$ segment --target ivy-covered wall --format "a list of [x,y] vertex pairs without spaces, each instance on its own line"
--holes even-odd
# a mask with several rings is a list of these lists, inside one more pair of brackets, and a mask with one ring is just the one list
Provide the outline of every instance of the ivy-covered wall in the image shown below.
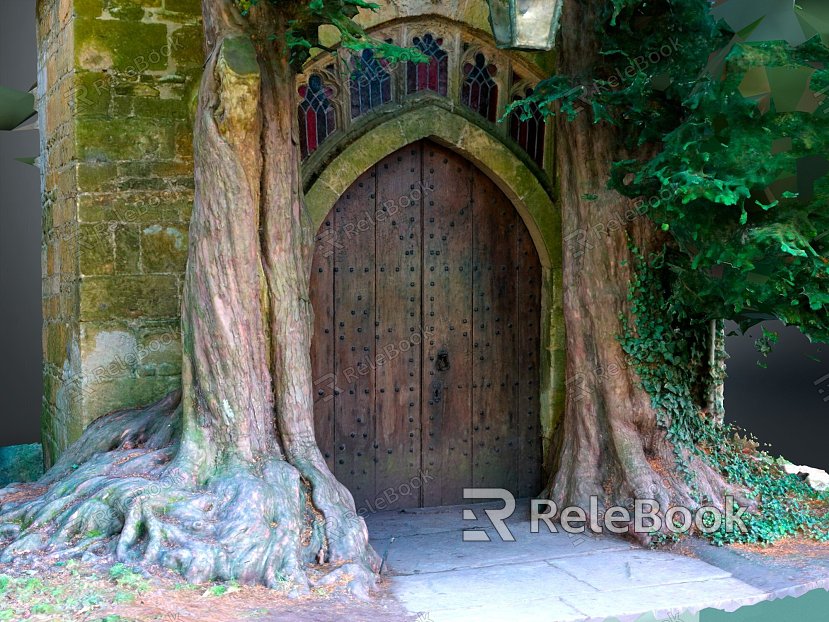
[[47,464],[78,435],[89,422],[111,410],[151,402],[180,384],[179,316],[181,281],[186,259],[187,229],[193,192],[190,102],[203,65],[199,0],[38,0],[39,108],[42,140],[43,236],[44,386],[42,432]]

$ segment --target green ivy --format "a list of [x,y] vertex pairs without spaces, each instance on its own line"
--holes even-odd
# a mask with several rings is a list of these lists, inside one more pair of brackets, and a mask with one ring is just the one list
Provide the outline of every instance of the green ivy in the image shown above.
[[[630,287],[631,317],[622,316],[624,331],[619,340],[650,397],[660,426],[664,428],[676,451],[677,466],[695,492],[695,475],[690,458],[699,459],[718,471],[730,482],[745,490],[758,504],[757,510],[743,515],[748,532],[726,531],[726,525],[708,536],[715,544],[742,543],[771,543],[784,537],[800,534],[819,540],[829,540],[829,492],[819,493],[797,476],[784,472],[783,462],[758,449],[754,438],[740,436],[742,431],[734,426],[719,424],[714,418],[702,415],[698,404],[703,400],[698,380],[705,373],[708,322],[703,315],[690,315],[671,281],[667,249],[646,258],[633,248],[637,263],[635,277]],[[700,504],[713,501],[696,495]],[[714,375],[712,382],[720,380]]]

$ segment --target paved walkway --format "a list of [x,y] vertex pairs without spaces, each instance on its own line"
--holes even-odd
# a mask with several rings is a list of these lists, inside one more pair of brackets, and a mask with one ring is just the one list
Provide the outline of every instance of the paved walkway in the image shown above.
[[[377,513],[366,518],[374,548],[386,558],[383,573],[389,577],[392,592],[421,622],[509,621],[578,622],[616,618],[622,622],[653,620],[695,622],[701,609],[714,608],[732,611],[742,606],[785,596],[796,596],[819,587],[829,588],[829,547],[816,547],[816,554],[769,558],[765,555],[714,547],[704,542],[691,542],[678,553],[642,549],[619,537],[549,533],[542,523],[540,533],[531,534],[528,504],[519,502],[519,508],[507,524],[517,541],[503,542],[480,509],[476,509],[477,521],[463,521],[461,506]],[[489,534],[490,542],[463,542],[463,529],[479,529]],[[497,503],[465,506],[469,508],[502,507]]]

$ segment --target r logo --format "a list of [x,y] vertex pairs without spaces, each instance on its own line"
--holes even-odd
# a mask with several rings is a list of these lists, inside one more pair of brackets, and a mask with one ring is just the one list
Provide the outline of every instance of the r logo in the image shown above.
[[[514,542],[515,538],[506,525],[504,521],[514,513],[516,503],[513,495],[507,490],[499,488],[464,488],[464,499],[499,499],[504,501],[505,505],[500,509],[484,509],[485,513],[503,541]],[[484,530],[467,529],[463,530],[463,542],[487,542],[491,541],[489,536]],[[477,520],[478,518],[473,510],[465,509],[463,513],[463,520]]]

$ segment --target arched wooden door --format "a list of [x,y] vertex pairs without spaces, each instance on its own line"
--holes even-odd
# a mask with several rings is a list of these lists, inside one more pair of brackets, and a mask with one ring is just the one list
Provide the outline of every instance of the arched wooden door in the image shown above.
[[311,282],[315,324],[312,352],[315,392],[315,424],[317,439],[335,476],[352,491],[358,511],[463,503],[463,487],[506,488],[518,496],[530,496],[540,491],[541,449],[539,411],[540,263],[528,230],[508,199],[486,175],[453,151],[429,141],[420,141],[393,153],[362,175],[338,201],[318,231]]

